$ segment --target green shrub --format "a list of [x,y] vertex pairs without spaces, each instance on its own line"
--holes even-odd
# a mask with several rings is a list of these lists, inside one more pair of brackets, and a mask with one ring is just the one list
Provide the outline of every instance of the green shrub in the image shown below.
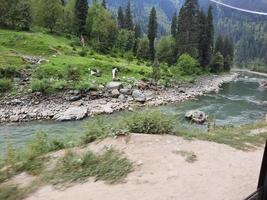
[[81,72],[79,68],[71,65],[69,65],[67,69],[67,76],[68,80],[73,80],[71,81],[77,82],[81,77]]
[[11,90],[13,87],[12,81],[9,79],[4,78],[0,79],[0,93],[3,93]]
[[197,60],[192,57],[191,56],[187,54],[182,54],[178,59],[176,65],[172,67],[172,72],[174,76],[175,77],[180,78],[180,76],[186,76],[195,75],[199,75],[201,71],[200,66],[200,65]]
[[26,150],[25,151],[27,160],[28,159],[30,159],[38,157],[47,153],[50,152],[51,146],[49,139],[46,133],[42,132],[38,132],[35,136],[35,137],[30,140],[29,141],[26,146]]
[[87,124],[85,133],[84,134],[81,138],[81,143],[83,144],[87,144],[106,137],[109,135],[111,130],[110,123],[101,119],[102,118],[98,118],[92,121]]
[[173,132],[173,127],[174,129],[173,123],[170,117],[160,112],[156,111],[144,111],[146,112],[141,112],[135,113],[123,119],[125,124],[126,124],[128,130],[132,133],[157,134],[169,134]]
[[98,155],[90,151],[83,154],[79,154],[71,152],[72,151],[67,151],[65,155],[57,164],[55,169],[53,170],[48,178],[53,184],[67,183],[85,181],[90,177],[95,177],[96,181],[99,180],[107,181],[109,183],[114,183],[118,182],[124,178],[127,174],[131,172],[133,168],[132,163],[128,159],[123,157],[117,152],[112,149],[107,151],[100,155]]
[[15,66],[11,66],[7,65],[9,66],[0,66],[0,78],[9,78],[18,77],[20,74],[16,67]]
[[37,92],[48,93],[50,89],[50,83],[48,79],[33,79],[31,82],[31,88],[32,92]]
[[87,54],[88,53],[84,50],[82,50],[79,52],[78,53],[81,57],[85,57]]

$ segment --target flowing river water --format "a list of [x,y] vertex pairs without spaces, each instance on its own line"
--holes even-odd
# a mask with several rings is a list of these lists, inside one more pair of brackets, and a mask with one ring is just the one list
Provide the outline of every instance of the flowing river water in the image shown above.
[[[180,121],[185,126],[189,127],[194,126],[198,128],[205,128],[205,126],[196,126],[189,123],[184,120],[184,116],[186,111],[194,109],[198,109],[214,116],[217,125],[237,125],[254,123],[258,120],[263,119],[267,113],[267,91],[259,89],[259,83],[266,78],[261,76],[251,75],[245,73],[241,73],[238,79],[229,83],[224,84],[222,90],[218,93],[211,93],[194,100],[169,105],[161,106],[157,108],[150,108],[153,109],[158,109]],[[37,131],[44,131],[50,136],[58,136],[62,137],[73,136],[77,137],[83,133],[87,122],[93,119],[88,118],[82,121],[64,122],[33,122],[18,124],[0,125],[0,153],[4,149],[6,141],[10,141],[17,146],[23,146],[27,140],[33,136]],[[115,120],[118,118],[128,114],[128,112],[118,112],[118,113],[102,116],[105,118]]]

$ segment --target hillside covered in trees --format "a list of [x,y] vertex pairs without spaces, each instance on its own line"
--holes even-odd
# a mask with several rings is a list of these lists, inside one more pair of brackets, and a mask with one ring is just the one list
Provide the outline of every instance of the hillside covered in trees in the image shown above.
[[[216,37],[213,22],[212,6],[207,13],[201,10],[196,0],[187,0],[183,5],[179,14],[172,17],[171,24],[171,34],[162,36],[158,31],[159,21],[159,16],[155,7],[151,7],[147,24],[141,24],[135,20],[130,0],[125,7],[120,5],[115,16],[111,12],[106,1],[95,1],[89,5],[86,0],[71,0],[67,2],[58,0],[21,0],[7,1],[1,0],[1,9],[8,12],[0,12],[0,24],[2,28],[29,32],[10,32],[6,30],[1,30],[1,66],[0,71],[2,92],[10,91],[16,83],[14,78],[18,77],[23,83],[23,88],[29,91],[46,93],[70,89],[87,90],[93,88],[97,89],[111,80],[111,70],[115,68],[119,69],[121,75],[126,81],[132,77],[145,80],[152,80],[156,83],[168,85],[185,80],[191,80],[194,76],[209,72],[218,73],[230,70],[234,57],[234,47],[231,39],[225,35]],[[146,26],[146,32],[141,32],[141,26]],[[30,61],[39,58],[38,64]],[[36,58],[26,59],[30,56],[39,56]]]
[[[267,16],[257,16],[223,7],[207,0],[200,0],[199,4],[206,12],[209,6],[213,7],[214,24],[215,26],[216,34],[229,34],[232,38],[235,45],[235,64],[241,67],[263,66],[267,64],[266,45],[266,38]],[[138,1],[132,1],[135,20],[142,24],[148,21],[148,8],[154,5],[158,13],[159,33],[163,35],[171,32],[171,21],[173,14],[179,12],[184,2],[183,0],[179,0],[175,1],[171,0],[146,0],[142,1],[136,0]],[[267,8],[267,2],[263,0],[249,0],[245,1],[239,0],[224,0],[220,2],[246,9],[265,12]],[[120,5],[127,6],[127,1],[119,0],[109,0],[108,5],[114,14]],[[145,33],[147,27],[143,26],[142,29]]]

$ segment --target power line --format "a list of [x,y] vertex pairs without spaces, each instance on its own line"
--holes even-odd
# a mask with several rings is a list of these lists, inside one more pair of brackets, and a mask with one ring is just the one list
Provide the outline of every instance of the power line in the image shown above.
[[208,0],[210,1],[221,5],[229,8],[244,12],[254,14],[267,16],[267,13],[263,12],[254,11],[252,10],[244,9],[233,6],[232,6],[228,4],[223,3],[216,0]]

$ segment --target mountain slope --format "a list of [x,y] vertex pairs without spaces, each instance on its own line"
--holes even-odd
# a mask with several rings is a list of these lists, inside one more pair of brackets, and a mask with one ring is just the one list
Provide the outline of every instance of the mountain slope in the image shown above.
[[[265,56],[267,65],[267,17],[263,16],[246,13],[232,9],[219,5],[208,0],[199,0],[200,6],[205,10],[207,10],[208,6],[212,5],[214,9],[213,10],[215,22],[215,27],[217,34],[221,33],[230,35],[233,39],[236,45],[236,63],[246,65],[252,61],[255,65],[255,61],[263,63]],[[185,0],[131,0],[135,21],[141,24],[143,32],[146,32],[146,27],[148,22],[148,18],[150,10],[154,5],[157,9],[159,26],[159,33],[163,35],[170,32],[171,19],[174,13],[179,11]],[[253,10],[261,12],[267,12],[267,0],[220,0],[221,2],[245,9]],[[115,15],[119,6],[123,6],[125,7],[128,1],[124,0],[108,0],[108,4],[109,8]]]

